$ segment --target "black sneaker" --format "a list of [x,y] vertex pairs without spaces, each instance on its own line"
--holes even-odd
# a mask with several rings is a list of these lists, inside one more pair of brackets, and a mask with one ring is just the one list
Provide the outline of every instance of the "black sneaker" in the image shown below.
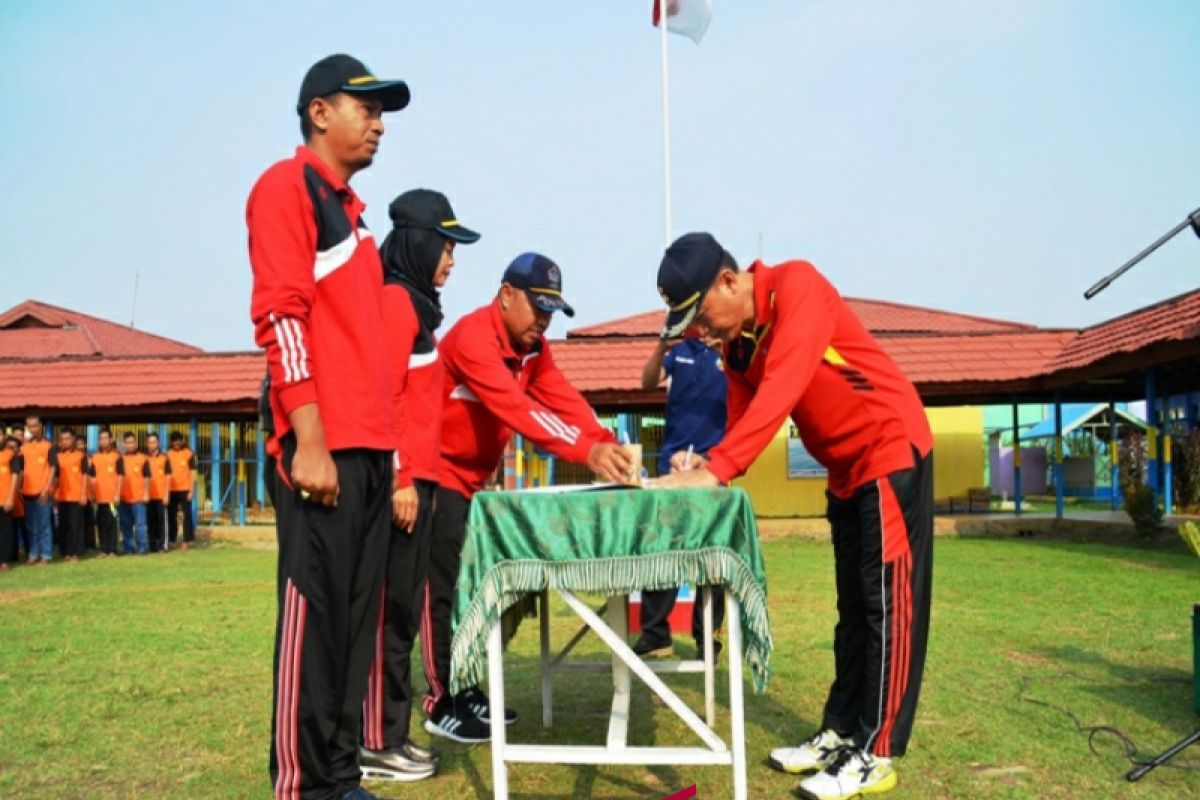
[[674,653],[674,643],[669,637],[665,643],[648,640],[645,636],[640,636],[633,646],[633,652],[641,658],[663,659],[673,657]]
[[467,707],[451,702],[445,704],[446,709],[436,713],[424,722],[424,727],[430,734],[465,744],[472,744],[490,741],[490,725],[480,720],[478,716]]
[[[456,698],[456,704],[460,707],[465,707],[477,716],[481,722],[490,725],[491,719],[491,709],[489,697],[476,687],[462,691]],[[516,710],[505,708],[505,725],[512,725],[518,717]]]
[[436,765],[430,761],[422,762],[411,759],[399,750],[372,751],[365,748],[359,748],[359,764],[364,778],[368,779],[406,782],[422,780],[432,777],[436,770]]

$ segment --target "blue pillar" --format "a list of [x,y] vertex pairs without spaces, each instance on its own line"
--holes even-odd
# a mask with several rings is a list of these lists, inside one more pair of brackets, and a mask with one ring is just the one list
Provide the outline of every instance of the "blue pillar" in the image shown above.
[[551,453],[548,458],[547,471],[547,485],[552,487],[555,483],[555,471],[556,457]]
[[522,435],[516,434],[514,441],[514,462],[516,489],[525,489],[524,443]]
[[261,508],[265,503],[266,495],[264,474],[265,464],[265,448],[264,433],[261,427],[256,426],[255,430],[256,484],[256,496]]
[[1165,426],[1166,432],[1163,437],[1162,449],[1163,463],[1163,482],[1164,516],[1173,514],[1172,457],[1172,441],[1169,427]]
[[1065,473],[1063,460],[1062,409],[1061,399],[1056,393],[1054,402],[1055,432],[1054,472],[1055,478],[1056,506],[1056,518],[1062,519],[1064,515],[1064,483]]
[[1121,490],[1120,483],[1118,429],[1115,404],[1111,399],[1109,403],[1110,427],[1110,454],[1111,510],[1115,511],[1119,510]]
[[1152,490],[1157,494],[1158,490],[1157,428],[1157,422],[1156,369],[1152,367],[1147,371],[1145,380],[1147,425],[1147,474],[1146,479]]
[[[195,456],[197,461],[197,472],[199,465],[199,456],[197,452],[197,447],[198,425],[197,421],[194,417],[189,420],[188,445],[189,448]],[[195,521],[199,519],[198,514],[198,498],[197,493],[193,490],[192,499],[192,519]]]
[[228,426],[229,432],[229,462],[231,483],[234,494],[231,500],[231,523],[235,524],[244,525],[245,519],[245,480],[244,465],[238,457],[240,446],[238,426],[236,422],[230,422]]
[[1019,418],[1019,405],[1015,398],[1012,407],[1013,435],[1013,466],[1014,488],[1014,503],[1015,513],[1019,516],[1022,512],[1021,454]]
[[221,510],[221,449],[220,445],[221,435],[221,425],[215,422],[211,424],[211,483],[209,496],[212,504],[212,510],[214,514],[219,514]]
[[99,426],[96,424],[88,424],[86,431],[86,446],[89,453],[95,452],[98,448],[98,440]]

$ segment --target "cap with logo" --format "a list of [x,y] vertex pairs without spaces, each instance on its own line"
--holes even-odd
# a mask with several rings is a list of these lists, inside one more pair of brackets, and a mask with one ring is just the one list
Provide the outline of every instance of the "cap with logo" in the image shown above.
[[536,253],[528,252],[520,255],[511,262],[504,274],[502,281],[527,292],[537,308],[548,312],[561,311],[569,317],[574,317],[574,309],[567,303],[562,294],[562,282],[560,268],[551,259]]
[[720,272],[724,250],[711,234],[705,233],[688,233],[678,238],[666,250],[660,264],[657,279],[658,291],[668,306],[668,313],[662,334],[664,338],[680,336],[689,327],[699,309],[703,296],[712,286]]
[[414,189],[405,192],[394,199],[387,210],[395,228],[415,228],[435,231],[446,237],[463,244],[470,244],[479,240],[481,235],[459,222],[447,198],[439,192],[427,189]]
[[297,105],[297,112],[303,115],[313,99],[340,92],[377,97],[382,103],[384,112],[399,111],[410,103],[410,90],[403,80],[380,80],[360,61],[346,54],[334,54],[322,59],[309,68],[302,82]]

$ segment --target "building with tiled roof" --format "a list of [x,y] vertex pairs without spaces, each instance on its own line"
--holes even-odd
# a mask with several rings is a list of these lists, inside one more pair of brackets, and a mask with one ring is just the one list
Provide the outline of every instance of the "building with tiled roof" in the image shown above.
[[155,355],[172,355],[202,352],[200,348],[79,312],[28,299],[0,314],[0,359],[48,359],[68,357],[109,357]]

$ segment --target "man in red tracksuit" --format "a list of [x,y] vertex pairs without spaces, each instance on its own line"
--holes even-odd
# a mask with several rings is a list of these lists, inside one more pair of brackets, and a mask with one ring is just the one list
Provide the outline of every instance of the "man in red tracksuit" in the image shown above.
[[728,415],[725,439],[689,469],[659,480],[662,486],[707,486],[723,484],[744,473],[791,416],[808,451],[828,469],[828,511],[834,543],[839,616],[834,641],[836,676],[826,703],[822,730],[796,747],[775,749],[770,760],[774,767],[793,773],[816,772],[799,783],[801,795],[828,800],[890,790],[897,782],[891,759],[904,755],[917,706],[928,635],[932,552],[932,436],[918,393],[825,278],[808,262],[792,260],[771,268],[758,261],[743,273],[710,234],[687,234],[671,245],[660,264],[657,288],[668,304],[667,333],[675,336],[689,324],[726,342],[725,359],[728,382]]
[[[438,763],[437,751],[415,744],[409,736],[413,694],[410,676],[411,655],[426,596],[435,494],[439,473],[444,371],[438,355],[436,332],[443,319],[440,291],[454,266],[455,246],[477,242],[481,235],[459,223],[445,195],[426,189],[414,189],[399,195],[388,207],[393,226],[380,249],[384,272],[383,307],[388,354],[393,366],[392,383],[393,410],[400,453],[399,496],[403,500],[389,547],[375,651],[364,701],[363,744],[359,762],[367,778],[413,782],[433,776]],[[428,643],[422,639],[423,663],[428,664]]]
[[[462,742],[488,741],[491,711],[486,696],[477,688],[468,689],[456,696],[449,695],[451,626],[454,587],[457,581],[470,501],[494,471],[514,431],[556,456],[584,464],[610,482],[626,480],[633,466],[631,458],[598,421],[591,407],[555,366],[545,334],[554,310],[573,317],[574,311],[563,298],[560,268],[542,254],[524,253],[508,266],[495,300],[462,318],[438,345],[444,370],[442,440],[427,597],[420,634],[432,651],[431,687],[425,700],[426,728],[432,734]],[[504,710],[507,723],[516,720],[515,712]]]
[[368,800],[375,797],[361,787],[358,751],[362,708],[388,544],[395,444],[381,306],[384,275],[374,240],[361,219],[365,206],[348,184],[350,177],[371,164],[384,131],[381,114],[407,106],[410,91],[402,81],[380,81],[351,56],[333,55],[318,62],[305,74],[297,107],[305,142],[292,157],[270,167],[252,188],[246,210],[253,281],[251,312],[257,343],[267,351],[274,432],[268,446],[278,465],[272,477],[279,550],[274,705],[270,770],[276,800]]

